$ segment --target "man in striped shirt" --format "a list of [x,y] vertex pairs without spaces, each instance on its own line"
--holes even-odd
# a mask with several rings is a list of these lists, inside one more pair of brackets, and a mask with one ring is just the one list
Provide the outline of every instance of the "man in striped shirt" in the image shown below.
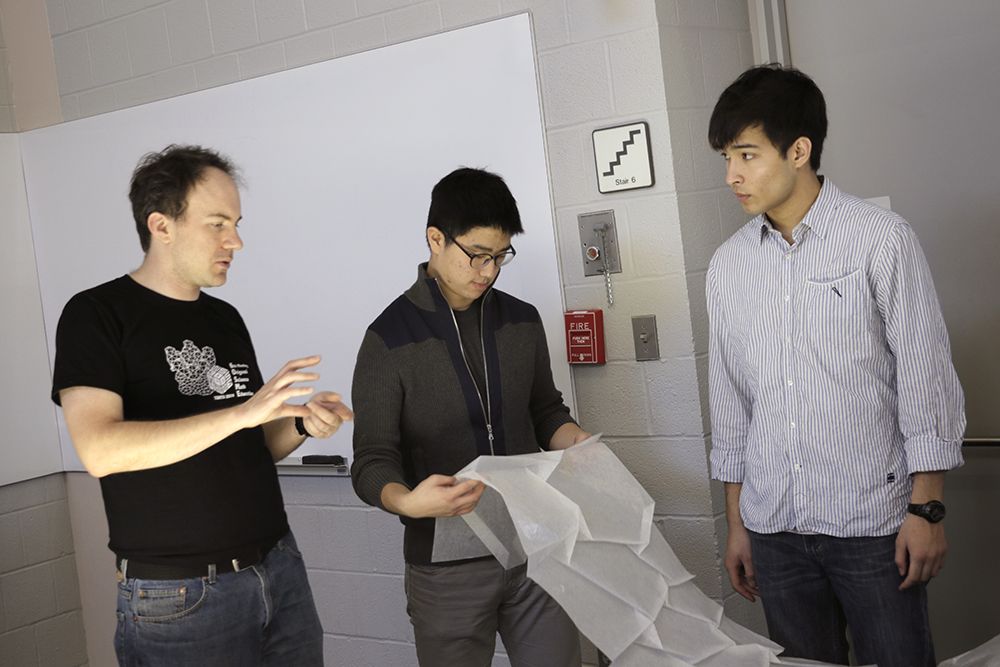
[[965,424],[963,395],[951,361],[950,346],[928,266],[911,227],[896,214],[840,192],[829,179],[817,175],[827,124],[824,98],[813,80],[795,69],[766,66],[749,69],[721,94],[710,121],[709,141],[726,160],[726,180],[746,212],[757,216],[719,247],[709,267],[706,290],[710,317],[710,398],[713,434],[712,477],[725,482],[729,533],[725,563],[734,589],[751,601],[760,594],[772,639],[786,647],[785,655],[848,664],[847,626],[860,664],[922,667],[936,665],[927,614],[926,584],[945,563],[943,487],[945,471],[962,465],[961,444]]

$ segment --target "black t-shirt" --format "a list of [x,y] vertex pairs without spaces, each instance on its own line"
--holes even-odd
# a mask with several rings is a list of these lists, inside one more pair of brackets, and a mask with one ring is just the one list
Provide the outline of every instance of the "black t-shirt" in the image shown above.
[[[254,394],[263,384],[247,329],[237,311],[227,303],[203,293],[193,302],[171,299],[139,285],[127,275],[76,295],[68,302],[58,323],[52,399],[58,403],[60,390],[75,386],[97,387],[120,394],[126,421],[171,420],[238,405]],[[276,471],[260,427],[239,431],[187,460],[152,469],[113,474],[100,478],[110,530],[110,548],[120,557],[151,563],[197,565],[223,561],[255,548],[267,549],[289,531]]]

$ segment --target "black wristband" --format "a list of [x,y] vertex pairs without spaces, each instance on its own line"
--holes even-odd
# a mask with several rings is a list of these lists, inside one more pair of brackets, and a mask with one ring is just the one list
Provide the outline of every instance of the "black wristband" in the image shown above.
[[294,422],[295,428],[298,434],[307,438],[312,436],[307,430],[304,425],[304,418],[300,416],[294,417]]

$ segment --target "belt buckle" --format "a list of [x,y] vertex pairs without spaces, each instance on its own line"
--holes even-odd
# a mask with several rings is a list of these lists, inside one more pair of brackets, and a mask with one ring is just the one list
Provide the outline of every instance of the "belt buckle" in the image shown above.
[[233,571],[237,573],[245,569],[249,569],[250,566],[242,567],[240,564],[239,559],[235,558],[232,559]]

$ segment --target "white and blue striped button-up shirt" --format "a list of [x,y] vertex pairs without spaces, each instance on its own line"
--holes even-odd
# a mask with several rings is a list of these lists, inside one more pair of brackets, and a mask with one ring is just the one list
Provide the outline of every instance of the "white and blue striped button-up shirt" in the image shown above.
[[965,426],[964,397],[952,364],[949,341],[927,263],[911,227],[898,215],[843,193],[826,178],[816,202],[793,232],[792,246],[760,215],[719,247],[710,264],[706,283],[710,323],[710,400],[713,441],[711,460],[713,479],[741,483],[740,510],[746,527],[756,532],[813,532],[840,537],[879,536],[896,532],[905,517],[912,487],[911,473],[951,469],[962,464],[961,441]]

